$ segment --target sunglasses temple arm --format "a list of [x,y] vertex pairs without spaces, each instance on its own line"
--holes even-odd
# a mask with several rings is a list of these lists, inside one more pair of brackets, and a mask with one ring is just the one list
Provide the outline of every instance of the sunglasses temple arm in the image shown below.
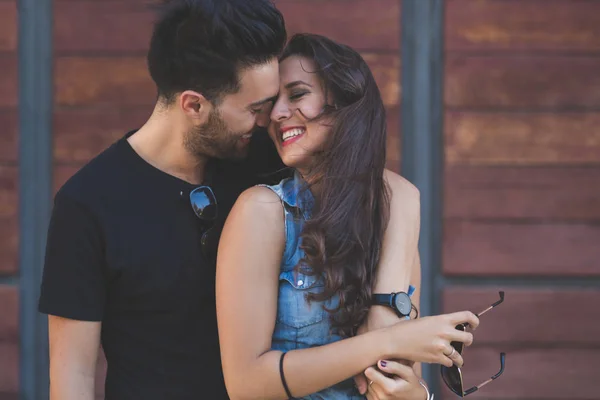
[[478,317],[479,317],[489,311],[494,308],[493,304],[492,306],[490,306],[484,310],[477,314],[475,315]]
[[477,386],[473,387],[469,389],[464,392],[464,396],[474,393],[482,387],[493,381],[493,379],[488,379],[488,380],[484,382]]
[[502,290],[500,293],[499,291],[500,299],[501,300],[499,300],[481,312],[477,314],[477,317],[479,317],[497,306],[503,302],[504,300],[504,293]]
[[478,385],[469,389],[464,392],[464,396],[474,393],[482,387],[486,385],[499,377],[503,373],[505,364],[505,353],[501,353],[500,355],[501,361],[501,367],[500,371],[489,379]]

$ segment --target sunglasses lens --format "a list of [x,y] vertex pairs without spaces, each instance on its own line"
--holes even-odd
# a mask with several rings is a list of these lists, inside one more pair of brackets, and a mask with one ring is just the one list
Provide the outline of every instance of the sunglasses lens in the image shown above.
[[442,366],[441,371],[442,378],[447,386],[451,390],[456,394],[462,397],[463,393],[461,373],[458,367],[455,366],[449,367]]
[[190,199],[192,207],[196,215],[201,219],[207,221],[212,221],[216,219],[217,215],[217,206],[215,197],[211,189],[207,187],[201,187],[193,190],[190,194]]
[[[464,349],[464,343],[460,342],[451,342],[452,347],[460,354],[462,355],[462,353]],[[466,329],[465,325],[461,325],[458,325],[455,327],[456,329],[464,332]]]

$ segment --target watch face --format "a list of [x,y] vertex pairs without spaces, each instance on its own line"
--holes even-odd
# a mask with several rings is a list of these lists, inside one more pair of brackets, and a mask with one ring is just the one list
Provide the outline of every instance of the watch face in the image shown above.
[[397,309],[402,315],[406,316],[410,314],[411,310],[411,303],[412,305],[410,298],[407,293],[401,292],[396,294],[395,299],[395,305]]

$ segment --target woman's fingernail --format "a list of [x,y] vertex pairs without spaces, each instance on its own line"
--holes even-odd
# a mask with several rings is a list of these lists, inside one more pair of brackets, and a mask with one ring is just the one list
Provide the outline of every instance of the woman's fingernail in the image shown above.
[[387,363],[387,361],[383,360],[381,360],[380,363],[381,367],[386,367]]

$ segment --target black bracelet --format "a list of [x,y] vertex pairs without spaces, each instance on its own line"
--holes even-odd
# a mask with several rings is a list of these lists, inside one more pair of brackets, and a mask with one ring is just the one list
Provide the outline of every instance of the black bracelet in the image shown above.
[[280,377],[285,391],[289,399],[295,399],[292,395],[285,379],[283,368],[283,361],[286,354],[286,352],[282,352],[280,359],[279,366]]

